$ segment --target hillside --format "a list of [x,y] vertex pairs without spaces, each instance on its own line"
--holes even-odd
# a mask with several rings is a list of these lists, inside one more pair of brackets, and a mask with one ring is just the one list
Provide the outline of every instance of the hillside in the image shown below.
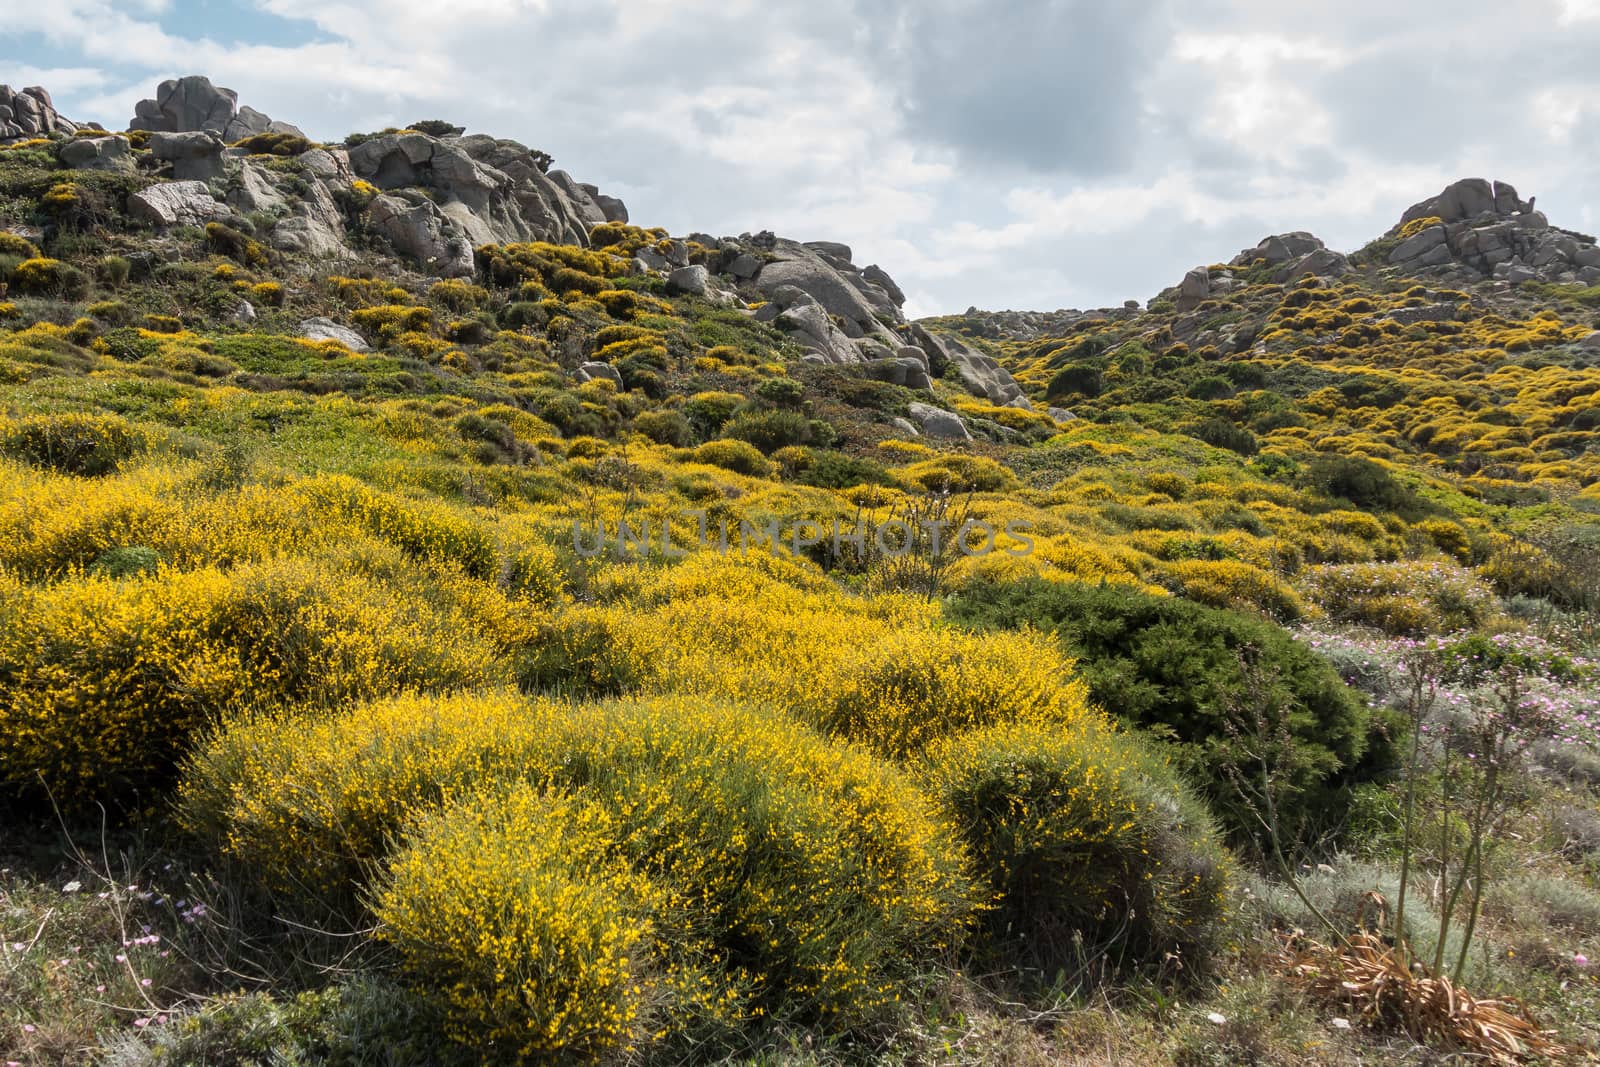
[[0,802],[0,1061],[23,1063],[1275,1063],[1593,1061],[1600,1034],[1600,526],[1600,249],[1503,184],[1468,178],[1403,211],[1391,231],[1348,254],[1294,231],[1193,271],[1141,307],[906,318],[901,287],[838,241],[666,233],[536,149],[432,119],[319,145],[198,76],[163,83],[120,133],[62,118],[44,90],[0,88]]

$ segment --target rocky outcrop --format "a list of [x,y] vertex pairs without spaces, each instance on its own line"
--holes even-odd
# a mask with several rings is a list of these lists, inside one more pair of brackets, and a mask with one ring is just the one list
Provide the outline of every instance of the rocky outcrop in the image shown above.
[[[770,302],[756,317],[773,323],[777,328],[786,332],[806,350],[810,361],[833,364],[854,364],[863,362],[863,354],[834,322],[822,306],[809,294],[795,287],[788,287],[778,300]],[[771,318],[763,313],[780,307],[784,308]]]
[[599,379],[610,380],[621,390],[624,385],[621,374],[612,364],[602,361],[588,361],[579,365],[574,376],[581,383]]
[[916,345],[928,354],[932,372],[942,376],[946,367],[953,368],[960,382],[968,392],[998,406],[1017,406],[1031,410],[1031,404],[1023,395],[1022,389],[1009,372],[991,357],[973,348],[953,335],[932,333],[914,323],[909,332]]
[[[438,137],[423,133],[405,132],[377,136],[350,149],[343,162],[352,178],[362,179],[385,191],[425,190],[439,211],[399,228],[398,251],[411,256],[419,245],[433,257],[445,243],[470,248],[484,244],[536,241],[588,245],[590,231],[600,223],[627,219],[626,207],[616,198],[601,198],[594,186],[580,185],[563,171],[547,171],[549,158],[517,142],[479,135]],[[340,159],[323,151],[306,164],[326,171],[340,167]]]
[[761,242],[762,264],[753,279],[754,287],[770,301],[786,286],[809,294],[851,339],[877,337],[894,348],[901,342],[891,331],[904,321],[898,305],[883,286],[870,280],[850,262],[850,248],[831,242],[802,243],[775,238]]
[[131,216],[160,229],[178,225],[197,226],[231,216],[228,208],[213,197],[207,185],[199,180],[157,184],[132,194],[128,197],[128,209]]
[[129,122],[129,129],[173,133],[201,131],[214,134],[230,144],[256,134],[271,132],[305,136],[298,128],[289,123],[275,122],[264,114],[249,107],[239,108],[234,90],[214,86],[205,76],[192,75],[160,83],[155,98],[142,100],[136,105],[134,118]]
[[954,413],[918,402],[914,402],[909,405],[909,415],[920,426],[922,433],[932,439],[970,441],[971,435],[962,419]]
[[59,115],[55,109],[50,95],[45,89],[35,86],[16,91],[8,85],[0,85],[0,143],[47,136],[53,133],[75,133],[79,126]]
[[1401,225],[1423,218],[1436,217],[1447,223],[1471,220],[1487,215],[1506,216],[1532,212],[1532,201],[1522,202],[1511,184],[1470,177],[1453,183],[1437,195],[1413,205],[1402,215]]
[[1273,266],[1281,265],[1301,260],[1315,252],[1325,249],[1324,241],[1303,230],[1265,237],[1256,247],[1242,251],[1230,262],[1230,266],[1249,267],[1259,260]]
[[920,359],[902,356],[870,360],[864,366],[865,373],[870,378],[922,392],[931,391],[932,385],[926,362]]
[[171,163],[173,179],[180,181],[212,181],[223,177],[225,172],[223,158],[224,142],[217,134],[206,131],[188,131],[172,133],[158,132],[150,136],[149,145],[153,158]]
[[63,144],[58,151],[58,158],[64,166],[74,169],[93,171],[133,171],[134,165],[129,142],[125,137],[114,135],[102,137],[77,137]]
[[253,162],[245,161],[240,167],[235,181],[226,196],[227,203],[241,214],[258,213],[277,213],[287,210],[288,204],[286,198],[278,189],[265,169]]
[[354,330],[324,317],[316,317],[301,321],[297,329],[301,337],[314,342],[334,341],[355,352],[370,352],[370,347],[362,336]]
[[1594,284],[1600,281],[1600,250],[1592,239],[1551,227],[1543,214],[1534,209],[1534,199],[1522,200],[1510,184],[1474,178],[1455,182],[1437,195],[1410,207],[1388,237],[1400,239],[1387,253],[1387,263],[1406,272],[1438,274],[1465,283],[1489,277],[1513,284],[1533,280]]
[[467,277],[475,272],[473,245],[470,239],[463,235],[457,222],[432,201],[419,193],[414,192],[400,196],[380,195],[372,202],[367,213],[368,222],[373,231],[385,238],[396,251],[414,260],[425,269],[444,277]]

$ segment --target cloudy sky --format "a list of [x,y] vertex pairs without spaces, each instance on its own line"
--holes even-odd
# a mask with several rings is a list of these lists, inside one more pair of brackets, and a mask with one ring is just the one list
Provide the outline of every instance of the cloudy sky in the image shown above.
[[1600,222],[1600,171],[1594,164],[1600,124],[1600,0],[1352,0],[1312,6],[1262,0],[381,0],[47,0],[10,6],[0,30],[0,82],[50,88],[63,115],[120,129],[162,78],[204,72],[250,105],[325,139],[436,116],[545,149],[573,174],[625,199],[637,223],[724,234],[761,230],[852,244],[857,263],[880,262],[906,289],[914,315],[989,308],[1098,307],[1151,296],[1196,264],[1224,260],[1270,233],[1307,228],[1347,252],[1387,229],[1407,206],[1465,175],[1512,181],[1559,225],[1592,231]]

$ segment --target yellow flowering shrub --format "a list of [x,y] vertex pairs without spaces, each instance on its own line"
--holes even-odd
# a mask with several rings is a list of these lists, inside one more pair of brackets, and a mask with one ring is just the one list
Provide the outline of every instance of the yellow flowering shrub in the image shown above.
[[968,846],[974,870],[992,894],[993,907],[982,916],[984,939],[978,947],[993,962],[1042,969],[1047,976],[1101,954],[1128,970],[1170,965],[1169,953],[1189,972],[1203,971],[1218,948],[1226,917],[1230,867],[1206,811],[1166,768],[1106,722],[1083,722],[1069,730],[1016,722],[990,726],[935,742],[919,765],[922,778]]
[[335,475],[310,479],[296,486],[296,490],[312,513],[348,520],[420,558],[453,563],[469,574],[484,579],[496,573],[499,557],[492,539],[482,526],[455,509],[434,500],[410,499],[377,490],[347,476]]
[[38,247],[22,236],[6,231],[0,231],[0,256],[14,256],[25,260],[37,258],[42,254]]
[[1271,571],[1237,560],[1210,560],[1192,559],[1168,565],[1168,572],[1186,597],[1214,607],[1236,608],[1264,613],[1281,620],[1295,620],[1305,613],[1305,606],[1296,592]]
[[47,257],[35,257],[27,260],[16,266],[11,275],[11,284],[18,292],[50,296],[62,296],[72,300],[86,294],[88,287],[88,278],[81,270],[63,261]]
[[1073,675],[1071,662],[1062,657],[1057,641],[1034,632],[980,636],[948,628],[897,631],[883,639],[859,646],[839,668],[838,678],[809,712],[826,731],[862,744],[888,759],[908,759],[943,736],[997,723],[1026,723],[1070,731],[1094,715],[1087,703],[1087,689]]
[[403,335],[414,333],[427,334],[433,326],[433,311],[426,307],[390,304],[359,308],[350,314],[352,325],[377,339],[381,345],[400,341]]
[[995,492],[1016,487],[1016,478],[1007,468],[994,460],[979,456],[949,454],[917,463],[896,472],[897,476],[913,490],[960,493],[971,492]]
[[387,872],[375,900],[380,937],[397,947],[414,982],[444,1005],[452,1039],[482,1055],[486,1063],[589,1063],[630,1044],[643,1001],[653,894],[648,882],[612,857],[619,830],[618,819],[601,805],[578,798],[549,797],[526,785],[485,793],[424,818]]
[[961,851],[915,786],[899,772],[852,747],[835,745],[784,716],[684,696],[580,706],[493,694],[435,699],[407,697],[325,718],[277,716],[239,722],[210,741],[193,763],[182,790],[187,825],[273,885],[348,899],[365,869],[380,863],[409,820],[486,786],[522,782],[595,801],[617,820],[611,854],[658,888],[658,950],[670,970],[695,972],[712,990],[681,1009],[698,1018],[712,1004],[727,1023],[759,1014],[864,1020],[893,1002],[917,964],[958,943],[971,906]]
[[61,805],[80,811],[98,801],[121,804],[146,787],[162,785],[199,731],[230,711],[249,706],[364,700],[406,689],[434,690],[494,682],[501,650],[522,640],[523,617],[506,604],[497,608],[493,591],[406,576],[402,567],[373,575],[403,557],[354,549],[325,559],[272,559],[226,571],[210,568],[184,573],[152,568],[119,580],[95,573],[36,587],[12,581],[0,619],[0,662],[6,665],[0,696],[0,788],[33,797],[43,784]]

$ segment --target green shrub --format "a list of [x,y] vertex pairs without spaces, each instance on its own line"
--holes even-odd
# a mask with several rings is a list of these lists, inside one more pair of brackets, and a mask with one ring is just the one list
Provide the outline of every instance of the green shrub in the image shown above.
[[160,556],[155,550],[142,546],[113,548],[99,555],[89,568],[89,574],[101,574],[113,578],[121,578],[156,573],[160,564]]
[[142,454],[151,444],[147,432],[117,415],[72,412],[56,415],[29,416],[9,425],[0,424],[0,453],[44,468],[79,476],[100,476],[114,472],[125,462]]
[[984,914],[980,952],[988,963],[1037,971],[1046,979],[1090,965],[1103,975],[1148,970],[1197,976],[1208,971],[1221,944],[1228,915],[1229,863],[1204,808],[1151,756],[1126,735],[1082,726],[1071,730],[1009,724],[979,729],[933,745],[921,767],[924,780],[967,845],[976,871],[988,881],[995,905]]
[[1051,379],[1046,388],[1046,398],[1052,401],[1078,395],[1092,398],[1100,395],[1103,388],[1101,368],[1086,364],[1063,367]]
[[756,390],[756,395],[766,403],[785,408],[799,408],[805,399],[805,389],[802,383],[790,378],[770,378],[760,383]]
[[1416,510],[1419,503],[1414,492],[1396,480],[1385,467],[1369,459],[1353,456],[1319,455],[1312,459],[1305,474],[1305,482],[1312,488],[1334,498],[1347,500],[1361,508],[1408,512]]
[[[173,1016],[169,1024],[149,1028],[139,1036],[148,1044],[150,1067],[191,1067],[198,1064],[228,1064],[234,1067],[277,1067],[289,1063],[313,1063],[329,1067],[370,1067],[374,1064],[430,1063],[442,1067],[468,1067],[477,1061],[444,1037],[444,1018],[412,992],[385,979],[361,976],[280,1003],[262,992],[209,999],[201,1010]],[[113,1054],[109,1062],[124,1062]]]
[[1216,417],[1185,427],[1184,432],[1215,447],[1227,449],[1246,456],[1255,455],[1259,449],[1259,442],[1254,433],[1225,418]]
[[723,437],[749,442],[767,456],[784,447],[811,444],[814,438],[811,422],[803,415],[795,411],[780,409],[777,410],[745,412],[722,427]]
[[864,484],[887,485],[892,484],[892,475],[883,465],[868,459],[852,456],[846,453],[834,451],[813,451],[810,465],[797,473],[797,480],[804,484],[830,489],[842,489]]
[[693,440],[693,430],[688,419],[680,411],[670,410],[641,412],[634,420],[634,429],[656,442],[679,447],[687,446]]
[[738,393],[718,392],[703,392],[691,396],[682,408],[699,438],[706,439],[715,436],[738,409],[745,405],[747,399]]
[[1253,655],[1269,687],[1263,697],[1289,706],[1294,743],[1300,758],[1291,784],[1298,794],[1283,815],[1289,837],[1337,817],[1345,788],[1391,765],[1390,742],[1382,740],[1367,707],[1327,663],[1275,625],[1247,615],[1121,588],[1031,580],[1013,583],[973,583],[957,593],[947,608],[948,617],[967,624],[1011,628],[1031,626],[1056,633],[1097,703],[1121,720],[1163,733],[1178,743],[1182,761],[1235,836],[1252,837],[1260,827],[1238,802],[1216,766],[1227,745],[1228,706],[1242,697],[1247,686],[1240,655]]
[[240,231],[219,222],[208,222],[205,227],[206,245],[212,252],[229,258],[247,267],[265,267],[270,260],[266,247]]
[[706,443],[693,452],[694,462],[718,466],[738,473],[756,477],[766,477],[772,467],[762,453],[747,442],[722,439]]
[[507,329],[518,330],[526,328],[539,329],[545,326],[549,318],[549,313],[542,303],[526,301],[519,301],[508,304],[499,314],[499,322]]
[[1221,376],[1211,375],[1199,379],[1192,383],[1186,391],[1186,395],[1193,399],[1206,400],[1216,400],[1232,396],[1235,390],[1232,382]]

